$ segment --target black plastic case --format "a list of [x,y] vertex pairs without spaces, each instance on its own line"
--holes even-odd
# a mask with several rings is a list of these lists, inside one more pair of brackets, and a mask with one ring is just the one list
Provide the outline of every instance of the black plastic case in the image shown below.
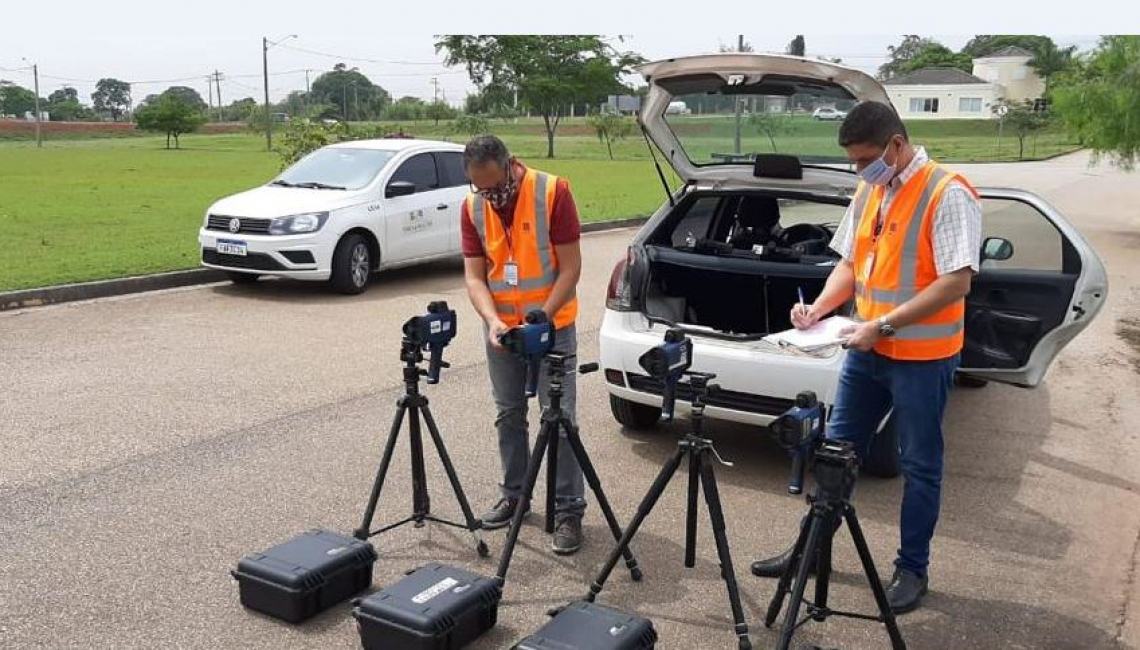
[[414,570],[398,582],[356,602],[353,614],[357,621],[364,650],[457,650],[495,626],[502,592],[497,581],[453,566],[437,564],[429,564]]
[[238,582],[241,603],[246,607],[291,623],[298,623],[363,591],[372,584],[372,568],[378,556],[370,543],[324,530],[311,530],[263,552],[244,557],[231,573]]
[[644,618],[594,603],[579,601],[567,606],[535,633],[513,646],[513,650],[642,650],[654,648],[658,637],[652,622]]

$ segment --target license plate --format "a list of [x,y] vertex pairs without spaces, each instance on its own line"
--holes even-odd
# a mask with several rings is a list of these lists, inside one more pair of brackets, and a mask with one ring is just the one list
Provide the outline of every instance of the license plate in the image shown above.
[[216,249],[218,253],[228,255],[243,256],[247,256],[247,245],[245,241],[227,240],[222,240],[218,239],[216,243]]

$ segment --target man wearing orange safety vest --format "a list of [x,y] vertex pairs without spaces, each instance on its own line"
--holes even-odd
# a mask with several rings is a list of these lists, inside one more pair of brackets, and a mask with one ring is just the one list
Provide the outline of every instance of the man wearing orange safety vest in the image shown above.
[[[466,284],[471,302],[486,324],[488,365],[497,414],[496,422],[503,475],[500,499],[482,519],[485,528],[506,527],[519,504],[530,450],[525,391],[526,363],[502,348],[497,337],[512,327],[523,324],[526,313],[541,309],[556,326],[554,351],[576,355],[577,283],[581,273],[580,224],[575,204],[566,180],[525,166],[510,155],[504,143],[495,136],[485,135],[473,138],[464,151],[464,165],[473,190],[464,204],[461,217]],[[558,554],[573,554],[582,544],[582,517],[586,507],[583,475],[563,431],[558,452],[555,527],[551,548]],[[563,409],[576,424],[576,373],[570,371],[563,380]],[[538,397],[543,408],[548,404],[549,375],[541,373]]]
[[[927,591],[930,544],[939,514],[943,463],[942,418],[963,343],[965,300],[979,265],[982,213],[977,193],[965,179],[930,160],[924,149],[911,146],[905,128],[893,107],[869,101],[854,107],[840,128],[839,141],[862,179],[831,245],[843,258],[830,275],[824,289],[811,305],[796,304],[791,313],[794,326],[805,329],[854,298],[860,324],[846,331],[849,351],[840,378],[836,401],[828,425],[828,438],[853,442],[859,455],[865,458],[878,427],[892,409],[900,449],[901,469],[905,481],[900,520],[901,543],[887,594],[891,608],[898,614],[916,609]],[[753,573],[763,577],[778,577],[791,558],[791,552],[752,564]]]

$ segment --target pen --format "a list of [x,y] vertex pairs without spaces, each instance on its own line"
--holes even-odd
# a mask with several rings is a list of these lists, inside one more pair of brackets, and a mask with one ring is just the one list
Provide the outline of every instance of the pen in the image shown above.
[[799,302],[801,306],[801,311],[805,316],[807,313],[807,308],[806,303],[803,292],[801,286],[797,286],[797,290],[798,294]]

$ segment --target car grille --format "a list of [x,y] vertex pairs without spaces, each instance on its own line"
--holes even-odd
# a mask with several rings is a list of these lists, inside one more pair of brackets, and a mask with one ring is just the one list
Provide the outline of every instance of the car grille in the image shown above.
[[[711,406],[764,415],[775,416],[782,414],[795,404],[794,400],[762,396],[722,389],[708,396],[706,404]],[[641,392],[659,395],[663,394],[663,382],[650,377],[633,373],[627,373],[629,388]],[[687,384],[682,383],[677,386],[676,398],[691,403],[692,391]]]
[[[246,218],[238,218],[240,223],[240,229],[233,234],[268,234],[270,223],[270,219]],[[231,232],[230,227],[231,220],[235,218],[230,216],[209,214],[207,218],[207,230]]]
[[268,254],[251,252],[245,256],[221,254],[211,248],[203,248],[202,253],[202,263],[234,268],[267,271],[285,270],[283,266]]

